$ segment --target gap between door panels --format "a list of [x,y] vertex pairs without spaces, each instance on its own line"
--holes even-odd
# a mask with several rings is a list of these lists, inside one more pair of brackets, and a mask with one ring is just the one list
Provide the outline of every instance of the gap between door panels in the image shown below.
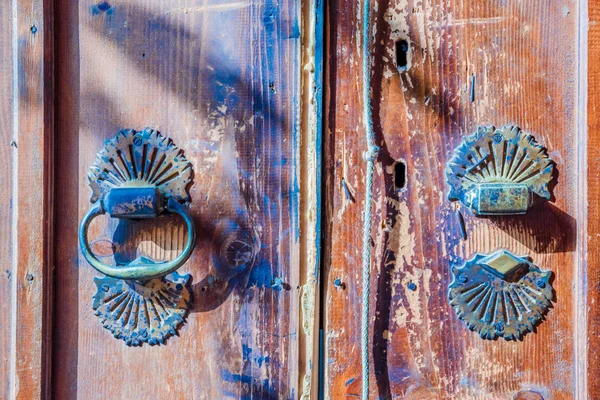
[[322,218],[324,214],[322,196],[326,183],[323,179],[325,167],[323,163],[323,108],[324,34],[325,0],[308,0],[302,2],[303,25],[302,54],[302,63],[300,70],[302,86],[301,105],[301,138],[300,153],[301,199],[300,203],[301,229],[304,233],[301,238],[300,283],[301,283],[300,302],[301,313],[300,318],[301,330],[299,346],[299,398],[303,400],[323,398],[323,350],[322,339],[324,282],[321,275],[323,268],[321,255],[323,250],[324,240],[322,236]]

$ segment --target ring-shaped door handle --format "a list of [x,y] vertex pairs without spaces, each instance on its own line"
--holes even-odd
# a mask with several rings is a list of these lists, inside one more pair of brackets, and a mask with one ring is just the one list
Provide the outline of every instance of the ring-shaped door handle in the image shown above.
[[144,257],[140,257],[128,264],[118,264],[115,266],[108,265],[99,260],[93,253],[90,246],[88,238],[88,228],[94,218],[98,216],[106,213],[104,206],[101,201],[98,201],[95,206],[90,209],[84,217],[79,228],[79,240],[82,254],[88,263],[100,272],[110,277],[127,280],[147,280],[165,276],[176,270],[186,262],[192,253],[196,239],[194,223],[182,204],[171,197],[167,203],[167,211],[178,214],[184,219],[187,229],[187,240],[184,248],[181,254],[174,260],[162,262],[155,262]]
[[[94,313],[102,322],[103,326],[128,345],[161,344],[183,324],[191,306],[191,276],[187,274],[180,275],[175,271],[189,259],[194,247],[196,238],[194,223],[187,210],[191,201],[189,190],[193,183],[194,172],[192,164],[172,141],[155,130],[148,128],[143,130],[125,129],[104,143],[88,173],[89,184],[92,191],[91,201],[93,205],[83,218],[79,227],[78,238],[82,255],[90,265],[106,276],[94,278],[97,289],[92,306]],[[107,214],[112,218],[136,220],[156,218],[167,212],[180,215],[184,219],[187,230],[187,240],[181,253],[172,261],[154,261],[142,256],[128,263],[105,264],[92,251],[88,235],[89,226],[97,216]]]

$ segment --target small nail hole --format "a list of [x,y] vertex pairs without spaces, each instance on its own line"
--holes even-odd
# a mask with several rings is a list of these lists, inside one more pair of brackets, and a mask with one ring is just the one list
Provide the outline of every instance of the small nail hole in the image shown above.
[[408,70],[408,59],[409,45],[406,40],[400,40],[395,43],[396,55],[396,63],[398,70],[402,72]]
[[401,190],[405,189],[406,185],[407,178],[406,173],[406,164],[402,161],[397,161],[394,166],[394,182],[396,190]]

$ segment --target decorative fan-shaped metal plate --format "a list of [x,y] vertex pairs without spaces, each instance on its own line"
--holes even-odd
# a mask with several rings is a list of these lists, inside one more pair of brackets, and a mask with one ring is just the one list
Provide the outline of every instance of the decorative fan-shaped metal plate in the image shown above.
[[553,297],[553,291],[550,281],[552,271],[542,271],[526,257],[518,257],[505,250],[501,250],[489,255],[477,255],[460,268],[452,267],[453,280],[449,287],[449,300],[458,317],[465,322],[470,329],[477,332],[485,339],[495,339],[500,336],[507,340],[519,340],[528,332],[532,332],[543,319],[551,304]]
[[181,203],[190,202],[188,191],[193,179],[193,171],[191,163],[187,160],[180,149],[174,145],[171,139],[163,137],[158,131],[147,128],[142,131],[137,131],[133,129],[122,130],[113,138],[106,141],[103,149],[98,152],[95,164],[90,169],[88,177],[93,193],[91,199],[92,203],[106,197],[112,188],[132,188],[141,187],[158,189],[163,197],[171,197]]
[[184,324],[191,302],[190,275],[182,275],[175,272],[165,277],[152,279],[144,282],[122,280],[109,277],[94,278],[98,289],[93,299],[93,308],[96,314],[102,321],[104,327],[112,332],[115,338],[123,339],[127,345],[134,346],[144,343],[155,344],[163,344],[168,337],[175,335],[180,326]]
[[517,126],[507,125],[498,130],[494,126],[479,127],[476,133],[465,138],[462,144],[457,147],[446,169],[446,180],[450,190],[448,196],[449,200],[454,201],[458,200],[473,211],[476,215],[491,215],[524,214],[533,203],[535,195],[542,199],[550,200],[551,196],[548,186],[553,177],[554,162],[549,158],[545,148],[539,145],[531,135],[525,134]]
[[[195,231],[193,221],[183,206],[191,200],[188,192],[193,180],[193,168],[180,149],[154,129],[147,128],[141,131],[130,129],[122,130],[113,138],[105,142],[88,174],[92,194],[91,201],[94,205],[83,218],[79,234],[82,255],[94,268],[108,276],[95,279],[98,290],[94,298],[93,308],[105,327],[129,345],[152,344],[161,344],[183,324],[191,302],[190,275],[180,275],[175,272],[191,255],[195,242]],[[89,245],[88,228],[93,218],[106,212],[114,218],[156,218],[167,212],[179,214],[186,223],[187,235],[185,247],[176,259],[168,261],[154,261],[142,256],[127,264],[106,265],[94,255]]]

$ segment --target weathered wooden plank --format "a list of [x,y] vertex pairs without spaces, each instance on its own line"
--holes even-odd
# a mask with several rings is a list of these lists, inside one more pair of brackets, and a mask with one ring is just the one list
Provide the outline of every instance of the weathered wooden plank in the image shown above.
[[[298,349],[300,270],[299,168],[300,78],[300,3],[296,1],[269,2],[133,1],[83,2],[76,9],[66,0],[58,6],[67,12],[59,34],[59,53],[72,63],[58,66],[61,89],[68,97],[59,109],[75,111],[59,119],[59,150],[69,153],[56,173],[65,180],[59,189],[58,233],[68,236],[57,251],[57,321],[55,351],[66,356],[55,359],[54,395],[58,398],[143,398],[298,398],[299,389]],[[171,137],[193,163],[196,172],[191,209],[198,234],[197,249],[181,271],[193,274],[194,307],[178,337],[170,338],[165,346],[130,348],[103,328],[91,309],[91,298],[96,290],[92,279],[98,274],[78,256],[74,230],[83,213],[90,207],[86,173],[102,143],[123,127],[152,127]],[[137,253],[169,258],[179,251],[185,238],[177,220],[119,223],[106,219],[92,225],[90,236],[109,245],[98,249],[113,252],[122,260]],[[239,274],[220,261],[220,246],[226,238],[239,233],[258,249],[252,263]]]
[[[12,211],[11,207],[13,170],[13,150],[10,146],[13,135],[13,95],[12,84],[13,78],[12,45],[12,10],[10,2],[1,2],[0,7],[0,68],[3,72],[0,76],[0,144],[0,172],[1,176],[0,183],[3,194],[0,203],[0,264],[7,267],[1,270],[0,287],[0,293],[3,299],[11,299],[11,285],[13,258],[11,242],[13,238],[12,233]],[[10,391],[11,352],[11,314],[12,302],[3,300],[0,304],[0,372],[0,397],[8,398]]]
[[[372,266],[371,395],[387,398],[513,398],[519,391],[533,391],[547,398],[574,398],[580,366],[576,366],[585,336],[579,329],[576,295],[582,293],[582,241],[578,241],[584,202],[577,194],[581,184],[578,126],[578,1],[560,3],[475,1],[388,1],[378,2],[373,12],[373,101],[376,133],[383,151],[378,160],[375,188],[374,255]],[[360,362],[360,234],[365,165],[360,74],[360,3],[342,0],[332,2],[329,11],[328,47],[327,128],[325,151],[327,163],[326,265],[325,397],[359,395],[361,383]],[[547,146],[560,174],[554,192],[556,200],[520,217],[474,218],[464,211],[468,240],[463,241],[453,208],[446,198],[444,168],[456,145],[479,125],[502,125],[512,123],[520,126]],[[487,341],[467,329],[447,303],[450,266],[460,264],[477,253],[488,253],[502,247],[515,253],[530,255],[539,266],[555,272],[556,303],[544,322],[521,342]],[[395,66],[395,41],[403,39],[409,42],[408,71],[400,73]],[[395,190],[394,162],[404,160],[407,170],[406,189]]]
[[[600,157],[600,32],[600,2],[593,0],[588,2],[587,15],[589,22],[587,36],[587,42],[582,43],[582,50],[587,52],[587,61],[584,65],[587,81],[586,87],[587,91],[587,140],[584,145],[587,153],[587,209],[586,222],[587,234],[585,238],[587,242],[587,258],[585,263],[587,274],[587,294],[585,311],[587,311],[587,334],[588,338],[587,349],[587,371],[583,376],[587,381],[588,392],[586,397],[591,399],[600,397],[600,382],[597,377],[600,372],[600,361],[598,333],[600,329],[600,308],[598,307],[600,299],[600,255],[598,251],[600,247],[600,165],[598,161]],[[583,29],[583,35],[587,34]]]
[[56,185],[56,234],[60,239],[55,242],[56,261],[54,310],[55,320],[53,335],[53,353],[62,355],[53,359],[52,368],[54,372],[52,379],[52,398],[76,398],[78,381],[72,377],[77,377],[78,346],[76,333],[80,324],[77,304],[79,295],[78,278],[76,273],[66,274],[62,272],[62,265],[66,263],[68,268],[77,268],[79,244],[77,239],[79,199],[76,195],[85,182],[79,175],[80,168],[78,131],[80,110],[79,101],[79,29],[78,6],[77,2],[61,1],[56,3],[56,8],[61,11],[56,14],[56,91],[57,95],[56,110],[56,122],[57,138],[55,146],[56,150],[56,167],[55,171]]
[[53,1],[19,0],[0,6],[0,15],[3,20],[2,95],[3,176],[2,183],[5,206],[0,207],[4,223],[2,246],[7,246],[1,257],[5,259],[3,280],[8,280],[8,286],[2,285],[3,297],[10,306],[10,318],[2,321],[3,328],[10,325],[10,331],[5,338],[10,338],[10,350],[5,353],[1,349],[5,361],[3,368],[9,367],[9,374],[5,375],[9,387],[7,398],[35,399],[48,397],[49,392],[51,341],[51,326],[53,207],[53,140],[54,136],[53,47]]
[[320,0],[303,2],[303,36],[302,113],[301,128],[302,134],[300,159],[301,193],[301,252],[300,264],[301,268],[301,319],[300,350],[298,363],[301,376],[300,385],[301,390],[300,399],[305,400],[318,397],[319,371],[320,290],[321,255],[322,183],[322,115],[323,97],[322,86],[323,82],[324,32],[324,2]]

